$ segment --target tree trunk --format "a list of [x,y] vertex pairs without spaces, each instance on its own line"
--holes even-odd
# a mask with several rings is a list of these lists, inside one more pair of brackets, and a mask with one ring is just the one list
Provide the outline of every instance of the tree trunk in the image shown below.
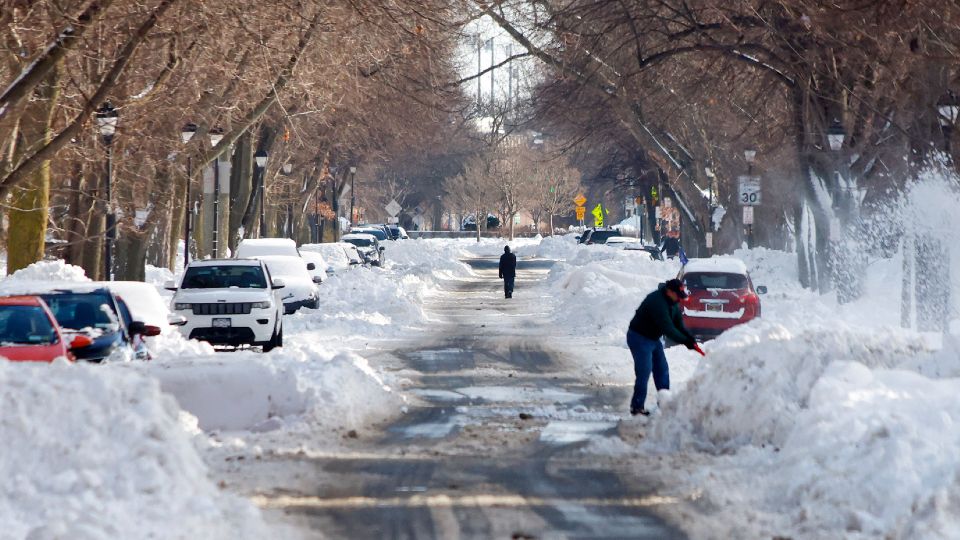
[[[7,243],[7,272],[12,273],[42,259],[44,252],[50,188],[50,160],[44,160],[33,170],[22,184],[11,191],[10,209],[8,214],[9,228]],[[15,154],[18,158],[29,155],[37,148],[49,144],[52,135],[51,126],[59,94],[58,83],[61,70],[57,67],[48,72],[44,81],[35,88],[33,98],[27,106],[20,120]]]
[[252,176],[253,152],[253,138],[248,130],[238,138],[236,149],[232,157],[232,166],[230,182],[229,206],[230,204],[228,240],[230,251],[234,252],[240,239],[240,229],[244,228],[243,237],[250,237],[252,232],[244,227],[244,218],[248,214],[248,210],[253,202],[250,197],[254,193]]
[[186,176],[181,176],[176,182],[171,205],[170,218],[170,225],[166,241],[168,246],[166,266],[170,271],[175,271],[180,242],[184,235],[186,223],[186,216],[190,209],[190,203],[187,199],[187,186],[191,179]]
[[83,258],[83,267],[87,277],[93,280],[102,280],[103,237],[105,233],[105,222],[106,210],[104,202],[98,198],[91,206],[86,227],[87,236],[84,241]]
[[115,275],[118,280],[137,281],[145,281],[146,252],[148,244],[146,240],[149,234],[141,231],[134,231],[127,228],[117,239],[115,243],[116,258],[115,263]]
[[85,243],[87,216],[91,204],[88,196],[84,191],[85,187],[84,176],[84,161],[78,160],[72,164],[72,172],[69,185],[71,192],[68,197],[68,209],[65,220],[66,239],[68,243],[65,255],[65,261],[69,264],[82,266]]

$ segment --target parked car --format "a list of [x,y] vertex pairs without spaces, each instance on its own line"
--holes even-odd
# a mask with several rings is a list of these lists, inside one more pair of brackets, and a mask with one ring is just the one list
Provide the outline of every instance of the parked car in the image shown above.
[[387,225],[393,240],[409,239],[407,231],[402,227],[398,225],[394,224]]
[[628,245],[638,244],[643,242],[639,238],[626,236],[612,236],[607,238],[604,244],[608,246],[620,249],[624,249]]
[[365,262],[374,266],[382,266],[385,248],[381,246],[377,237],[371,234],[359,233],[350,233],[342,237],[343,241],[354,245],[364,258]]
[[604,244],[610,237],[621,237],[622,235],[620,229],[614,228],[590,228],[585,230],[578,239],[578,243],[590,245],[593,244]]
[[149,338],[165,332],[173,331],[170,322],[170,312],[166,301],[159,293],[154,285],[148,283],[136,281],[112,281],[96,283],[111,290],[117,297],[121,316],[128,328],[132,326],[137,327],[137,320],[145,325],[144,331],[131,335],[135,358],[139,360],[150,360],[153,356]]
[[768,291],[764,286],[754,287],[746,266],[741,260],[730,257],[716,257],[708,259],[692,259],[682,267],[677,277],[685,282],[689,294],[688,298],[682,301],[684,323],[698,339],[709,339],[734,326],[745,323],[761,315],[761,305],[760,296]]
[[287,238],[259,238],[255,239],[244,239],[238,244],[234,258],[249,258],[253,257],[278,255],[283,256],[300,256],[300,253],[294,241]]
[[37,293],[49,307],[61,328],[71,335],[85,335],[92,340],[91,345],[73,351],[77,359],[92,362],[115,361],[128,361],[136,358],[149,359],[149,353],[138,336],[160,334],[160,328],[123,316],[125,307],[121,307],[121,300],[108,288],[97,283],[68,284],[61,288],[49,290]]
[[389,239],[390,237],[389,233],[380,227],[372,226],[359,226],[351,228],[350,234],[369,234],[375,236],[377,240],[381,242]]
[[180,331],[185,337],[209,342],[214,345],[238,346],[243,345],[258,345],[266,352],[282,346],[283,334],[282,316],[284,308],[281,293],[286,284],[282,278],[272,277],[266,263],[258,259],[209,259],[191,261],[187,268],[179,285],[172,281],[166,283],[165,288],[175,292],[171,304],[172,311],[187,320],[180,327]]
[[39,296],[11,296],[0,298],[0,357],[13,361],[27,361],[50,362],[58,358],[75,359],[73,351],[82,349],[91,345],[94,341],[85,335],[71,336],[61,329],[51,311],[44,301]]
[[[324,272],[329,276],[363,263],[363,259],[356,250],[356,246],[345,242],[338,242],[336,243],[304,244],[300,246],[301,255],[305,256],[309,252],[321,254],[327,264]],[[351,256],[351,251],[354,256]]]
[[311,263],[304,264],[304,260],[300,257],[284,256],[265,256],[257,258],[265,262],[270,273],[275,278],[280,278],[284,280],[286,289],[282,295],[282,300],[285,310],[285,314],[291,314],[303,307],[314,309],[319,308],[319,294],[318,287],[319,281],[311,276],[308,270],[308,266],[313,267]]
[[300,252],[301,257],[307,264],[308,272],[315,284],[320,284],[332,274],[332,270],[326,261],[325,257],[320,253],[303,249],[301,245]]

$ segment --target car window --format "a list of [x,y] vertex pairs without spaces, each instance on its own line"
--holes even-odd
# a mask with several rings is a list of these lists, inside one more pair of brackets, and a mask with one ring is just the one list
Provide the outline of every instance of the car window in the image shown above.
[[264,257],[263,260],[266,264],[272,276],[284,278],[296,277],[297,278],[309,279],[309,274],[306,268],[306,263],[301,257]]
[[693,289],[743,289],[747,287],[747,277],[741,274],[727,273],[709,273],[693,272],[685,275],[684,280],[688,288]]
[[89,328],[99,329],[110,332],[116,332],[119,328],[119,323],[111,296],[105,293],[66,293],[49,293],[40,296],[47,303],[61,327],[77,330]]
[[345,238],[344,241],[352,244],[358,247],[371,247],[373,244],[373,240],[365,238]]
[[0,307],[0,346],[25,345],[49,345],[57,342],[57,335],[53,326],[43,309],[39,306],[26,306],[6,305]]
[[265,289],[267,284],[264,274],[259,266],[245,265],[226,265],[222,266],[197,266],[188,268],[184,276],[181,288],[188,289],[228,288],[233,287],[242,288]]

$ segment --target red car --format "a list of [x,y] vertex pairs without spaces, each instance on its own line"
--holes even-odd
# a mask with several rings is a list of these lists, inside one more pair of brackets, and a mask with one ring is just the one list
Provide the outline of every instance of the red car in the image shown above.
[[755,288],[745,265],[741,260],[729,257],[717,257],[708,259],[693,259],[683,266],[678,276],[685,283],[689,296],[682,303],[684,324],[699,339],[711,339],[733,326],[745,323],[761,315],[761,306],[760,295],[766,293],[766,287],[760,286]]
[[88,336],[74,336],[68,345],[66,338],[45,302],[37,296],[0,297],[0,357],[13,361],[28,361],[51,362],[60,356],[74,361],[72,350],[88,346],[93,342]]

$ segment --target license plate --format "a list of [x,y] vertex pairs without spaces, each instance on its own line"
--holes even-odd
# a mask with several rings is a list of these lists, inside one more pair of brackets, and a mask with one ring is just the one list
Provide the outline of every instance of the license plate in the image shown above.
[[212,326],[215,328],[227,328],[231,327],[231,318],[213,318],[212,321]]
[[709,304],[705,304],[705,311],[712,312],[722,312],[723,310],[723,306],[722,304],[712,303],[707,303]]

